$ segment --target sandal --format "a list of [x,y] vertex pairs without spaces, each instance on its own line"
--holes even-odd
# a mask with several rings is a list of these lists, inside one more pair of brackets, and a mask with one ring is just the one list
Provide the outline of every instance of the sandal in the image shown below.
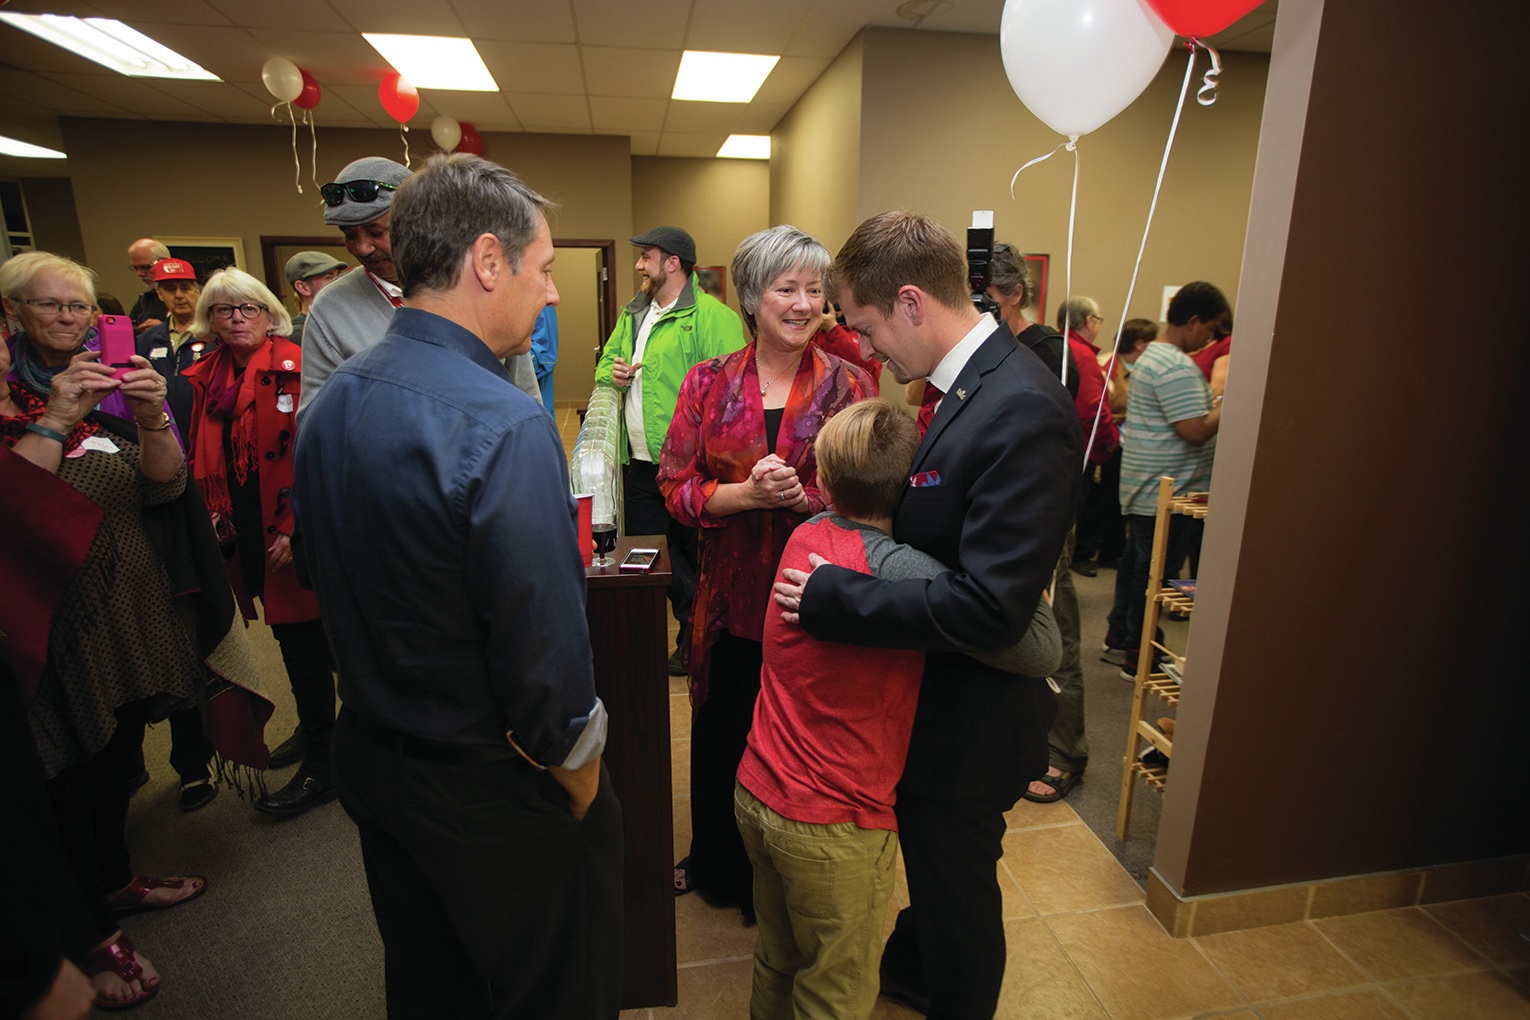
[[694,891],[690,870],[690,858],[686,857],[675,865],[673,881],[674,895],[678,897]]
[[1050,794],[1034,794],[1028,787],[1022,795],[1024,799],[1037,803],[1052,803],[1062,799],[1080,782],[1081,774],[1063,772],[1058,775],[1045,774],[1033,782],[1039,782],[1049,787],[1054,791]]
[[[115,939],[94,951],[86,958],[82,971],[89,979],[110,971],[129,985],[144,978],[145,972],[137,958],[135,946],[125,934],[119,933]],[[141,984],[141,991],[129,999],[113,999],[105,997],[103,993],[97,992],[95,999],[96,1008],[104,1010],[120,1010],[135,1007],[157,995],[160,985],[156,980],[152,985]]]
[[[150,910],[166,909],[183,904],[200,896],[207,888],[207,880],[201,877],[157,879],[145,876],[135,876],[126,887],[108,897],[109,906],[119,917]],[[195,886],[190,894],[167,903],[147,903],[147,897],[153,890],[162,888],[175,889],[184,889],[188,882]]]

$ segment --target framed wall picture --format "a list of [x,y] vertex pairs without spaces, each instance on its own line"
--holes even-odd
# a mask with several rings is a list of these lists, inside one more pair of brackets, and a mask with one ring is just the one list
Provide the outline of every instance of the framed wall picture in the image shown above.
[[1049,260],[1049,254],[1026,254],[1022,256],[1028,269],[1033,293],[1033,306],[1035,311],[1033,321],[1045,324],[1050,324],[1047,317],[1047,307]]
[[238,237],[161,237],[156,238],[168,247],[172,256],[191,263],[196,272],[198,280],[204,283],[213,272],[230,266],[245,269],[243,241]]
[[356,268],[357,262],[337,239],[337,234],[318,236],[260,236],[264,281],[270,290],[279,298],[290,313],[295,314],[298,310],[298,301],[285,276],[285,264],[292,256],[303,251],[317,251],[331,256],[352,268]]

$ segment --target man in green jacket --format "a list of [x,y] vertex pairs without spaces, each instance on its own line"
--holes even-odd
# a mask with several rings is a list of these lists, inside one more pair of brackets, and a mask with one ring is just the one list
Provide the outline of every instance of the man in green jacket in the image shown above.
[[672,578],[668,594],[681,630],[669,667],[672,675],[684,675],[695,570],[697,538],[695,531],[672,520],[656,483],[660,454],[684,377],[694,365],[745,346],[740,316],[697,286],[693,272],[696,260],[695,242],[684,229],[661,225],[629,240],[640,251],[636,266],[642,280],[641,291],[625,307],[596,368],[595,380],[625,391],[622,450],[625,466],[623,491],[626,534],[667,534],[672,560]]

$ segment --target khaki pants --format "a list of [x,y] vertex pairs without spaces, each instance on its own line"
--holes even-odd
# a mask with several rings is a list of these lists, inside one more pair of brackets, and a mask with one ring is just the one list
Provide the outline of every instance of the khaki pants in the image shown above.
[[753,867],[754,904],[758,920],[751,1005],[752,1020],[852,1020],[869,1016],[879,991],[879,966],[888,900],[893,888],[898,839],[895,831],[862,829],[851,823],[823,825],[796,822],[779,815],[742,787],[735,785],[735,816]]

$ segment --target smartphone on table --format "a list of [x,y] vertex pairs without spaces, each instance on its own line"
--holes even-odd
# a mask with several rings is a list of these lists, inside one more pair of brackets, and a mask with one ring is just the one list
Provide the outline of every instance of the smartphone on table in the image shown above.
[[659,552],[657,548],[634,548],[629,551],[620,564],[619,569],[624,571],[641,572],[646,573],[652,568],[657,559]]

